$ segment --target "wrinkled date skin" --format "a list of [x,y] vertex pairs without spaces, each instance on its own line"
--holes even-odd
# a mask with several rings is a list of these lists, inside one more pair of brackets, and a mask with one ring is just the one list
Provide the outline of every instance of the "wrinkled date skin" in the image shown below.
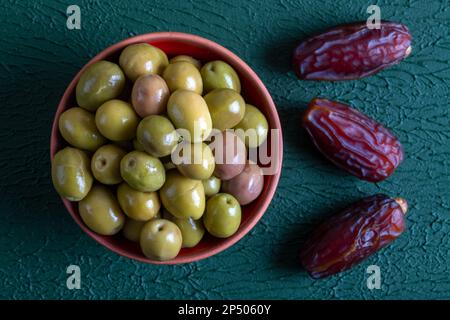
[[369,29],[364,22],[338,26],[306,40],[299,44],[294,51],[293,60],[294,71],[300,79],[311,80],[323,80],[332,81],[357,79],[374,74],[386,67],[396,64],[411,53],[411,36],[407,27],[401,24],[387,21],[380,21],[380,29]]
[[309,104],[308,108],[303,117],[303,125],[316,146],[328,159],[341,168],[361,179],[373,182],[379,182],[389,177],[403,160],[403,148],[398,139],[389,131],[377,122],[347,105],[326,99],[314,98]]
[[402,234],[404,230],[404,216],[407,210],[406,200],[399,198],[394,199],[382,194],[378,194],[363,199],[325,221],[313,232],[300,251],[300,261],[302,265],[311,276],[316,279],[326,277],[348,269],[390,243]]

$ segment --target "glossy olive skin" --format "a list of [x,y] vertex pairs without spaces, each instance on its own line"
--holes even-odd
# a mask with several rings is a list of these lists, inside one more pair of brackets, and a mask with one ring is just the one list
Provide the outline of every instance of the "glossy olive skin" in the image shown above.
[[214,175],[221,180],[228,180],[234,177],[243,171],[246,163],[247,151],[244,143],[237,135],[230,131],[222,131],[212,137],[213,142],[209,145],[213,150],[216,164],[215,166]]
[[89,111],[95,112],[99,106],[105,102],[119,96],[122,92],[125,86],[125,76],[121,69],[117,64],[107,61],[102,60],[91,64],[82,74],[76,86],[76,99],[79,106]]
[[[239,132],[238,129],[243,130],[244,136],[243,136],[246,146],[250,148],[255,148],[259,146],[266,140],[268,133],[268,123],[266,118],[259,109],[252,105],[246,104],[245,110],[245,114],[243,118],[235,127],[236,132]],[[240,135],[242,139],[242,136],[238,133],[236,134]]]
[[177,256],[182,246],[182,235],[180,230],[176,224],[166,219],[154,219],[147,222],[142,228],[140,238],[140,244],[143,254],[148,258],[162,261],[171,260]]
[[181,61],[175,63],[169,64],[165,69],[163,73],[163,77],[167,84],[171,92],[181,89],[182,90],[187,90],[202,94],[203,90],[203,85],[202,78],[199,71],[193,64],[188,62]]
[[204,187],[205,195],[208,197],[212,196],[216,194],[220,191],[221,185],[221,180],[216,177],[213,174],[211,177],[205,180],[202,180],[202,183]]
[[221,88],[225,88],[232,89],[239,93],[241,92],[241,86],[239,78],[235,70],[228,64],[223,61],[217,60],[206,63],[201,69],[201,75],[203,80],[204,92],[205,94],[215,89]]
[[84,151],[70,147],[66,147],[56,153],[52,161],[52,181],[56,190],[60,196],[71,201],[78,201],[82,199],[87,195],[93,184],[93,178],[90,169],[90,162],[88,157]]
[[91,162],[91,170],[95,178],[100,182],[107,185],[119,184],[122,180],[120,173],[120,163],[121,159],[125,156],[127,152],[121,148],[116,145],[112,144],[108,144],[101,147],[96,151],[92,157]]
[[132,151],[123,157],[120,164],[120,169],[121,175],[125,182],[127,182],[133,189],[144,192],[151,192],[159,190],[165,182],[166,176],[164,167],[160,160],[145,153],[140,151]]
[[195,220],[191,218],[185,219],[181,219],[177,218],[165,210],[163,214],[164,219],[171,221],[176,224],[179,228],[182,234],[182,248],[190,248],[196,246],[200,242],[204,235],[205,231],[202,220]]
[[245,112],[245,102],[239,93],[231,89],[214,89],[203,97],[208,106],[212,121],[213,127],[222,130],[231,128],[237,125],[244,118]]
[[194,143],[201,142],[207,138],[211,132],[212,128],[212,120],[206,103],[202,96],[194,92],[185,90],[178,90],[172,93],[168,101],[167,109],[169,118],[177,129],[180,128],[185,129],[189,135],[185,137],[184,141],[189,141]]
[[248,161],[243,171],[238,175],[229,180],[224,181],[222,187],[222,191],[230,194],[234,196],[242,206],[250,203],[256,199],[261,193],[263,189],[264,183],[264,178],[262,169],[256,164]]
[[237,200],[232,195],[225,193],[220,193],[209,198],[206,205],[206,209],[203,220],[206,230],[212,235],[219,238],[226,238],[232,236],[239,228],[241,221],[241,208]]
[[146,152],[155,157],[163,157],[171,154],[171,153],[176,146],[179,139],[179,136],[170,120],[166,116],[152,115],[141,120],[137,128],[137,140]]
[[73,146],[77,148],[90,151],[94,151],[106,142],[106,140],[101,134],[97,128],[95,122],[95,116],[84,109],[77,107],[69,109],[62,113],[59,119],[59,130],[64,139]]
[[95,120],[97,127],[103,136],[113,141],[119,141],[130,140],[135,137],[136,129],[139,122],[139,118],[130,104],[121,100],[114,99],[106,102],[99,107],[95,116]]
[[141,231],[143,227],[147,221],[140,221],[134,220],[130,218],[127,218],[123,227],[122,232],[123,236],[127,239],[134,242],[139,242],[140,238]]
[[161,74],[162,72],[168,64],[168,59],[165,53],[158,48],[146,43],[139,43],[127,46],[122,52],[119,58],[119,63],[124,72],[129,79],[134,82],[138,78],[143,75],[152,74]]
[[123,227],[125,220],[125,216],[112,192],[102,185],[94,185],[86,197],[79,202],[78,205],[79,213],[84,223],[93,231],[101,235],[113,235],[119,232]]
[[186,219],[190,217],[196,220],[202,216],[205,208],[205,196],[202,181],[191,179],[184,176],[176,170],[168,170],[166,181],[160,192],[160,198],[164,207],[173,215],[179,218]]
[[163,78],[155,74],[140,76],[134,83],[131,95],[132,106],[138,115],[143,118],[150,115],[165,113],[166,109],[167,101],[170,95],[169,89]]
[[170,59],[169,62],[171,64],[178,62],[182,62],[181,61],[190,63],[194,65],[199,71],[201,67],[201,62],[198,60],[190,56],[184,55],[179,55]]
[[159,211],[161,204],[157,192],[144,192],[138,191],[132,188],[126,183],[122,183],[117,190],[117,198],[119,202],[120,206],[128,217],[134,220],[141,221],[146,221],[154,218]]
[[179,155],[181,152],[183,156],[178,157],[179,162],[175,163],[178,170],[185,176],[192,179],[202,180],[207,179],[213,174],[215,166],[215,161],[214,156],[210,148],[204,143],[196,143],[192,144],[188,142],[183,142],[178,145],[176,151],[175,149],[174,154]]

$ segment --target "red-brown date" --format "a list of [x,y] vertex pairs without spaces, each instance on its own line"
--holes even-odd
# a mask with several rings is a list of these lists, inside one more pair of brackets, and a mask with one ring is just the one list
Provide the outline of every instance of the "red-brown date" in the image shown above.
[[300,79],[311,80],[323,80],[332,81],[357,79],[371,75],[386,67],[396,64],[411,53],[411,36],[406,25],[381,20],[379,29],[369,29],[365,22],[337,26],[321,34],[312,37],[300,43],[294,51],[293,60],[294,71]]
[[390,243],[402,234],[405,228],[404,217],[407,210],[407,202],[400,198],[391,198],[385,195],[379,194],[363,199],[325,221],[315,230],[304,244],[300,252],[300,262],[312,278],[323,278],[348,269]]
[[389,131],[379,123],[347,105],[326,99],[314,98],[309,104],[308,108],[303,117],[303,125],[317,148],[334,164],[361,179],[373,182],[379,182],[389,177],[403,160],[403,149],[398,139]]

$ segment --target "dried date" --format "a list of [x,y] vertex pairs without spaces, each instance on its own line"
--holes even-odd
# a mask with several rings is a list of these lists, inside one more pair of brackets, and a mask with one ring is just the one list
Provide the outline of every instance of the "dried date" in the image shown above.
[[403,233],[405,227],[404,216],[407,210],[407,202],[401,198],[391,198],[385,195],[379,194],[366,198],[356,203],[325,221],[315,230],[304,244],[300,252],[300,262],[312,278],[321,278],[332,275],[350,268],[393,241]]
[[309,107],[303,117],[303,125],[316,146],[328,159],[341,168],[361,179],[373,182],[379,182],[389,177],[403,160],[403,149],[401,143],[393,134],[380,124],[358,111],[345,104],[325,99],[315,98],[309,103]]
[[294,71],[300,79],[333,81],[357,79],[371,75],[386,67],[396,64],[411,53],[411,34],[406,26],[395,22],[381,21],[379,29],[369,29],[365,22],[337,26],[321,34],[312,37],[300,43],[294,51],[293,60]]

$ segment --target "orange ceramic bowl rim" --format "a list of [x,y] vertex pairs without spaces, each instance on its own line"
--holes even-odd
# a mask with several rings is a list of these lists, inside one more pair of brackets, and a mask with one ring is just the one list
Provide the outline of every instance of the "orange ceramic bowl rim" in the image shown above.
[[70,98],[74,94],[77,83],[83,71],[94,62],[107,58],[130,44],[144,42],[150,43],[161,41],[170,41],[203,47],[227,57],[223,60],[232,65],[239,74],[245,74],[251,78],[263,95],[260,98],[265,100],[269,108],[267,116],[270,124],[270,129],[279,129],[279,136],[277,146],[277,158],[276,172],[271,178],[269,186],[265,186],[263,194],[256,200],[257,204],[248,223],[229,238],[221,239],[210,251],[184,256],[180,256],[168,261],[160,261],[149,259],[142,255],[131,253],[126,249],[112,244],[109,237],[101,236],[92,231],[84,224],[79,215],[73,208],[71,202],[61,197],[64,205],[72,217],[83,231],[100,244],[119,255],[139,261],[152,264],[182,264],[201,260],[219,253],[232,246],[247,234],[259,221],[267,209],[275,193],[280,178],[283,156],[283,141],[280,120],[274,103],[269,92],[263,83],[253,70],[242,60],[232,52],[224,47],[212,41],[196,35],[178,32],[154,32],[140,35],[125,39],[103,50],[88,62],[77,74],[66,89],[58,105],[53,122],[50,143],[50,157],[52,161],[60,145],[59,140],[61,140],[58,127],[58,120],[61,113],[65,110]]

